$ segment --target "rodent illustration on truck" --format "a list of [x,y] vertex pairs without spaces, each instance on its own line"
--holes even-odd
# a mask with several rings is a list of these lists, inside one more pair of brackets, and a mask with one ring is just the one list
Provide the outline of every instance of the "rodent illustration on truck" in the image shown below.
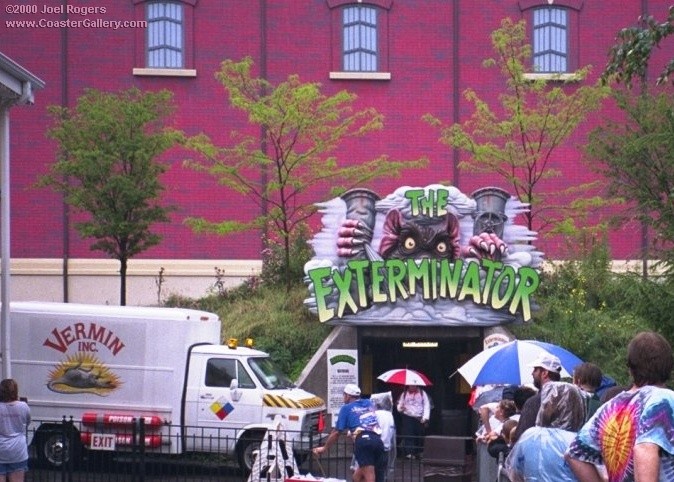
[[[295,386],[274,364],[267,353],[233,343],[221,345],[221,324],[217,315],[199,310],[172,308],[119,307],[63,303],[17,302],[10,306],[11,348],[11,375],[21,381],[22,394],[30,403],[33,420],[29,431],[39,459],[45,465],[59,466],[71,457],[76,460],[85,449],[128,451],[131,447],[133,425],[143,421],[145,451],[172,454],[215,451],[234,457],[242,469],[251,470],[254,455],[267,430],[282,428],[298,459],[322,441],[326,409],[324,400]],[[59,427],[64,417],[76,421],[72,446],[65,446]],[[217,444],[208,443],[210,439],[219,439]]]

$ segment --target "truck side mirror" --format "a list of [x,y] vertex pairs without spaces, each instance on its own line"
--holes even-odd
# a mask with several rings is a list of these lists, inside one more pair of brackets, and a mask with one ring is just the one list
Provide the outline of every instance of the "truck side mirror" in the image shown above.
[[231,380],[230,387],[231,397],[233,401],[237,401],[241,398],[242,394],[241,390],[239,389],[238,378],[237,380],[236,378]]

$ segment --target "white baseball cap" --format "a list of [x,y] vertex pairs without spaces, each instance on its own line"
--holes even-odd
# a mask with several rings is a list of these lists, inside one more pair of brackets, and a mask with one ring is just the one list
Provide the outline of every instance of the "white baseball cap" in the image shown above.
[[350,396],[359,396],[361,395],[361,391],[359,387],[357,385],[353,384],[347,384],[344,388],[344,393]]
[[553,372],[561,372],[562,366],[559,358],[553,355],[547,354],[543,354],[527,366],[534,368],[538,367]]

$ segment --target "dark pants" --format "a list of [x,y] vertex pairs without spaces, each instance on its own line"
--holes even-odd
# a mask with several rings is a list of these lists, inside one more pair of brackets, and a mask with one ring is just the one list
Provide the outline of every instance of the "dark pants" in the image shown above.
[[423,449],[423,437],[425,432],[425,428],[419,419],[402,414],[401,415],[401,452],[403,456],[412,455],[419,455]]
[[389,470],[388,464],[389,458],[389,451],[384,451],[379,461],[375,467],[375,474],[376,482],[386,482]]

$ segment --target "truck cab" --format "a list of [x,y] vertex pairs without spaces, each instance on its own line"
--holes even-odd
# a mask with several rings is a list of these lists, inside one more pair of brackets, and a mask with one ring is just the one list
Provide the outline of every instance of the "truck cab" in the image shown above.
[[[297,387],[279,370],[266,353],[249,347],[239,346],[231,340],[227,345],[201,345],[193,348],[190,355],[187,379],[187,391],[185,410],[185,431],[186,437],[187,451],[211,451],[203,443],[226,428],[233,436],[225,438],[226,452],[236,455],[239,465],[249,471],[253,462],[253,451],[257,449],[268,429],[281,429],[299,460],[322,441],[326,407],[322,399]],[[199,436],[192,432],[198,430]]]

